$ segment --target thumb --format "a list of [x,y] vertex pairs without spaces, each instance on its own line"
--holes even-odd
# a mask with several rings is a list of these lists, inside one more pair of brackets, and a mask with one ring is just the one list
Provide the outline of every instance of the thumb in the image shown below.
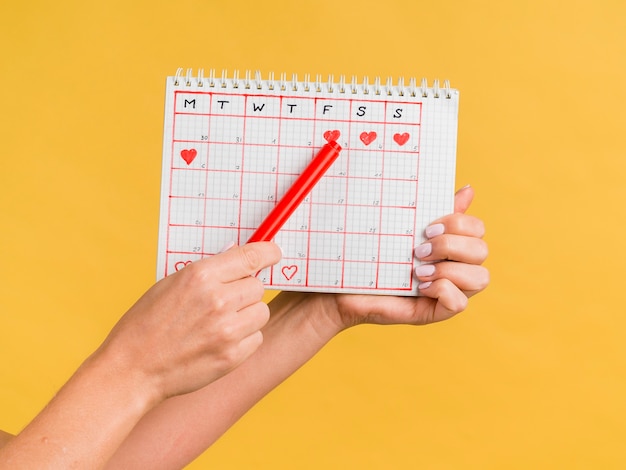
[[457,191],[455,195],[454,206],[454,213],[465,213],[471,204],[474,197],[474,191],[470,184]]

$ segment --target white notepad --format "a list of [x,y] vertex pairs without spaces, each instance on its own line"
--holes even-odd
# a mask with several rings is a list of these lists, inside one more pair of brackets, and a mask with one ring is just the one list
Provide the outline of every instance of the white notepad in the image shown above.
[[203,257],[212,256],[231,241],[243,245],[312,158],[327,141],[336,140],[343,148],[339,157],[274,239],[285,254],[280,263],[257,274],[267,288],[280,290],[417,295],[417,282],[413,274],[413,247],[423,240],[423,229],[433,220],[453,211],[458,111],[458,91],[434,82],[429,88],[425,82],[375,83],[314,80],[261,79],[260,75],[204,77],[201,71],[195,76],[179,72],[175,76],[167,77],[157,277],[164,277]]

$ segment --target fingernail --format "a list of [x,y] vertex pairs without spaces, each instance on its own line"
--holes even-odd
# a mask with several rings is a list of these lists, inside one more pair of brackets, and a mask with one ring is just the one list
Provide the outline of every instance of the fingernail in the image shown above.
[[279,245],[277,245],[281,252],[281,257],[284,258],[285,254],[281,246]]
[[443,234],[445,229],[444,225],[442,223],[439,223],[428,226],[425,230],[425,234],[427,238],[432,238],[439,235]]
[[235,242],[233,241],[229,241],[219,252],[219,253],[223,253],[223,252],[227,251],[234,246],[235,246]]
[[421,277],[425,277],[433,275],[435,271],[435,266],[432,264],[424,264],[416,267],[414,271],[415,271],[416,276]]
[[457,194],[461,192],[466,189],[470,188],[471,186],[472,185],[468,184],[455,191],[455,194]]
[[432,283],[432,281],[428,281],[428,282],[419,283],[418,285],[418,289],[422,290],[428,288]]
[[417,258],[423,258],[431,254],[432,252],[432,244],[430,243],[425,243],[423,244],[418,246],[414,249],[414,253]]

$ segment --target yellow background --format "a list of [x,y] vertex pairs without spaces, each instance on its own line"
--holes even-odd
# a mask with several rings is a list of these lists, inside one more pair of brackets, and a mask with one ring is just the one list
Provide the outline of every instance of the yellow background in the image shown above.
[[447,78],[461,91],[457,186],[472,183],[478,195],[471,211],[487,223],[492,284],[455,320],[427,327],[361,327],[343,334],[252,411],[189,468],[351,468],[374,469],[405,468],[626,468],[626,319],[624,305],[624,223],[626,152],[626,4],[622,0],[408,1],[199,1],[3,1],[0,7],[0,160],[0,270],[0,427],[15,433],[30,420],[101,340],[126,308],[154,281],[165,77],[181,67],[307,74]]

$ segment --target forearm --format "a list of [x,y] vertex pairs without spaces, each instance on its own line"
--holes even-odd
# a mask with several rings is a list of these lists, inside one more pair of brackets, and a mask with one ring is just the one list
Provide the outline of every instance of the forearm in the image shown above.
[[102,468],[136,423],[154,403],[148,395],[138,392],[146,389],[145,379],[136,375],[132,370],[121,370],[118,362],[105,360],[98,351],[83,364],[46,407],[22,432],[8,442],[0,451],[0,469],[68,469],[72,468],[89,469]]
[[121,447],[108,468],[141,468],[162,469],[181,468],[201,453],[215,441],[257,402],[317,353],[341,328],[322,312],[325,300],[323,296],[282,293],[270,305],[273,316],[263,330],[264,344],[244,363],[226,376],[196,392],[167,400],[144,417]]
[[262,340],[261,328],[267,324],[270,312],[262,300],[264,291],[262,283],[253,274],[277,262],[281,256],[279,246],[269,242],[260,242],[233,248],[223,253],[197,261],[190,266],[161,280],[145,293],[116,324],[101,347],[85,362],[51,402],[26,429],[0,451],[0,469],[79,468],[83,469],[100,468],[106,463],[142,417],[165,399],[198,390],[232,370],[257,350]]

